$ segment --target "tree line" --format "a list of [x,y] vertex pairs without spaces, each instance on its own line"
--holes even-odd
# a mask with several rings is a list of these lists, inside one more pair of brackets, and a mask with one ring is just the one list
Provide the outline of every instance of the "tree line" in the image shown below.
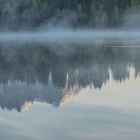
[[127,11],[132,8],[139,8],[140,6],[140,0],[11,0],[1,0],[0,3],[0,28],[5,30],[6,29],[18,30],[19,29],[35,29],[43,25],[67,26],[74,27],[91,27],[95,28],[114,27],[119,27],[123,22],[123,18]]

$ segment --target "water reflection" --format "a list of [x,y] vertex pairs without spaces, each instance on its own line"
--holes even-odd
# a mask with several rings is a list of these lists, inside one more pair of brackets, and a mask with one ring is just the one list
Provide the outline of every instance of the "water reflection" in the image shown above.
[[10,110],[15,109],[19,111],[23,109],[30,108],[35,101],[47,103],[51,104],[56,107],[60,106],[64,101],[71,99],[80,92],[84,88],[88,87],[96,89],[101,89],[112,78],[116,81],[120,82],[124,82],[129,79],[132,74],[130,70],[133,67],[134,71],[133,77],[138,78],[140,74],[140,48],[122,47],[112,47],[112,44],[94,45],[87,45],[87,46],[80,44],[59,45],[57,44],[30,44],[1,44],[0,47],[0,105],[2,109],[6,109]]

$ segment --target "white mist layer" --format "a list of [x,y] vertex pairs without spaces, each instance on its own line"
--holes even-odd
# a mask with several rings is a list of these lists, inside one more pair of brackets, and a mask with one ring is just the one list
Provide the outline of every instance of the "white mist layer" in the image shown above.
[[6,42],[30,42],[49,43],[74,43],[72,42],[79,43],[104,43],[102,42],[110,43],[114,42],[118,43],[122,43],[125,45],[129,45],[140,46],[140,31],[127,31],[121,30],[123,31],[113,30],[105,30],[107,31],[102,30],[98,31],[94,30],[95,31],[85,30],[48,30],[50,31],[26,32],[5,32],[0,34],[0,43]]

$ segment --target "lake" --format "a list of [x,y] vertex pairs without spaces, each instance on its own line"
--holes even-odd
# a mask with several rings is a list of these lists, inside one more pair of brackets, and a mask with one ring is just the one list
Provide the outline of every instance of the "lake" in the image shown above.
[[135,44],[128,43],[114,39],[109,40],[99,41],[95,43],[89,42],[84,43],[76,42],[47,42],[17,42],[19,43],[10,42],[6,43],[6,41],[0,43],[0,109],[0,136],[2,140],[44,140],[48,139],[53,140],[94,140],[111,140],[137,140],[140,136],[140,84],[140,46],[139,41]]

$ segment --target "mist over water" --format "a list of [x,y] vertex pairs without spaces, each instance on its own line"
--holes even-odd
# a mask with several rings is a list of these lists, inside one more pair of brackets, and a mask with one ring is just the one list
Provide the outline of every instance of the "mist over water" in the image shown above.
[[[74,139],[79,140],[99,138],[99,140],[113,138],[117,134],[117,138],[123,140],[128,138],[131,131],[131,137],[139,138],[140,123],[138,119],[140,115],[139,95],[140,71],[140,63],[139,59],[140,53],[140,43],[139,39],[140,35],[139,31],[111,30],[79,30],[61,29],[59,30],[52,30],[33,32],[9,32],[0,34],[0,108],[1,117],[0,122],[5,128],[1,127],[0,136],[6,140],[8,136],[13,140],[24,137],[30,140],[32,135],[34,139],[46,140],[46,138],[56,140],[58,137],[63,140],[64,137],[69,140]],[[125,132],[125,135],[118,135]],[[54,135],[54,131],[59,133]],[[14,130],[11,132],[11,127]],[[92,136],[94,132],[96,135]],[[117,130],[113,128],[119,128]]]
[[103,44],[104,43],[123,43],[124,46],[131,46],[129,47],[139,46],[140,42],[139,37],[140,39],[140,31],[138,30],[84,30],[76,29],[78,30],[66,29],[58,29],[54,30],[39,31],[31,32],[6,32],[0,33],[0,43],[18,43],[29,42],[48,43],[85,43],[83,44],[89,43],[94,44],[99,43]]

